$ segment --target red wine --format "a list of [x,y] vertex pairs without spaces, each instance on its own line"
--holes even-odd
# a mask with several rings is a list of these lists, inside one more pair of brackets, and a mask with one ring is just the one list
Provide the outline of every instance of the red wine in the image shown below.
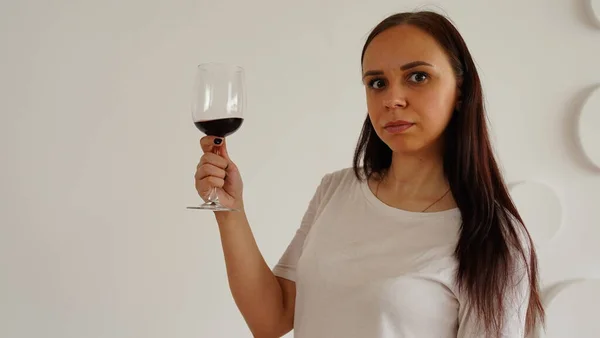
[[200,121],[194,122],[196,127],[205,134],[210,136],[225,137],[233,133],[239,129],[243,122],[243,118],[234,117],[236,118],[226,118],[210,120]]

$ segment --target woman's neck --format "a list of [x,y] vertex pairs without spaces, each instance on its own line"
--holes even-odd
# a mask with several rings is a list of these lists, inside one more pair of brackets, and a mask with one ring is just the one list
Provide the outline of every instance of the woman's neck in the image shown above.
[[445,190],[447,186],[443,168],[443,161],[440,156],[432,155],[428,156],[423,154],[415,155],[410,154],[394,153],[392,159],[392,163],[385,178],[388,187],[402,195],[409,196],[417,196],[426,193],[436,193],[442,188]]
[[432,204],[430,211],[446,210],[456,206],[449,190],[449,185],[444,173],[442,156],[437,153],[422,153],[417,154],[393,153],[391,166],[380,182],[375,182],[375,194],[385,203],[392,206],[412,211],[422,211]]

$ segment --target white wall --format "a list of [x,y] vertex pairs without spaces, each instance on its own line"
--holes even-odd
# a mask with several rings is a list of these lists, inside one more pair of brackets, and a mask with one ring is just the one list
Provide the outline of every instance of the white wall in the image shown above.
[[[416,9],[420,1],[274,1],[109,0],[99,1],[1,1],[0,5],[0,90],[1,132],[0,337],[22,338],[143,337],[250,337],[229,293],[217,229],[211,213],[184,209],[199,202],[193,186],[193,175],[200,153],[198,142],[201,135],[193,126],[189,110],[195,64],[207,61],[234,62],[247,70],[248,108],[244,127],[229,140],[230,153],[243,172],[248,213],[257,240],[268,263],[274,264],[287,245],[322,174],[349,165],[365,111],[359,64],[360,50],[369,29],[391,12]],[[545,287],[566,279],[600,276],[600,215],[600,174],[585,161],[575,141],[574,121],[586,93],[600,81],[600,31],[586,14],[585,0],[448,1],[426,7],[444,11],[458,24],[479,66],[485,89],[496,148],[509,181],[534,180],[550,184],[563,202],[564,221],[558,235],[540,251],[542,275]],[[561,338],[579,316],[561,322],[561,309],[552,309],[549,336]],[[578,326],[570,337],[587,337],[583,330],[595,330]],[[574,305],[582,314],[592,310],[589,305]],[[592,295],[600,299],[598,287]]]

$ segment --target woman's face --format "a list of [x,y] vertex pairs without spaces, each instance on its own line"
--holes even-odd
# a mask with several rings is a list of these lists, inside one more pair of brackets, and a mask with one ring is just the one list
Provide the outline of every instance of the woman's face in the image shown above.
[[445,52],[431,36],[416,27],[408,25],[401,25],[389,29],[381,33],[372,40],[365,53],[363,63],[363,80],[366,90],[366,98],[369,116],[376,133],[394,152],[413,153],[428,149],[441,150],[442,141],[441,137],[457,105],[458,91],[456,78]]

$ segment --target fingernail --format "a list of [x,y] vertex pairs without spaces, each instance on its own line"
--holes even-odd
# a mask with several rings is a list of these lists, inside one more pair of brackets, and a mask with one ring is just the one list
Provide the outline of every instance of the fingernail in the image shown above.
[[222,143],[222,139],[220,138],[215,138],[214,141],[215,144],[218,145]]

